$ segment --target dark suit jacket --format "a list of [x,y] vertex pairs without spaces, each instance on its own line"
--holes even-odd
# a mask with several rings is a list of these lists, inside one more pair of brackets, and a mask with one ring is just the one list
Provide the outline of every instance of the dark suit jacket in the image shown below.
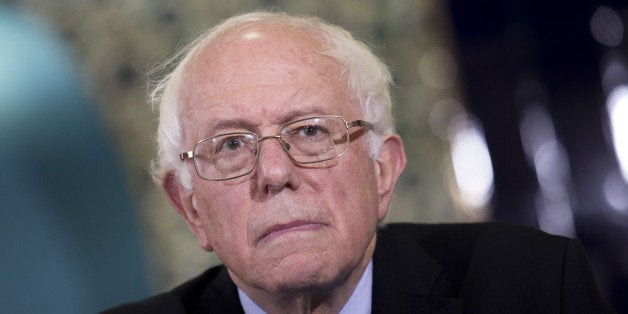
[[[552,236],[533,229],[501,224],[461,224],[435,225],[391,224],[379,229],[374,257],[372,313],[610,313],[614,312],[602,299],[596,288],[585,253],[577,242],[564,237]],[[140,302],[121,306],[106,313],[243,313],[236,288],[223,265],[210,269],[198,277],[168,292]]]

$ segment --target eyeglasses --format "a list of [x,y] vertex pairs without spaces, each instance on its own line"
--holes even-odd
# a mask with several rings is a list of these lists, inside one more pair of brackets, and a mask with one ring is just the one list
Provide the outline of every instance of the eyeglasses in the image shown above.
[[213,181],[222,181],[237,178],[249,174],[254,170],[260,155],[260,142],[269,139],[276,139],[293,162],[304,165],[318,163],[333,159],[345,153],[349,148],[350,139],[349,129],[353,127],[365,127],[370,130],[374,129],[374,124],[361,120],[347,122],[340,116],[327,115],[307,118],[291,122],[280,127],[279,134],[260,138],[257,134],[250,132],[238,132],[222,134],[203,139],[197,142],[191,151],[180,153],[180,160],[193,159],[197,174],[203,179]]

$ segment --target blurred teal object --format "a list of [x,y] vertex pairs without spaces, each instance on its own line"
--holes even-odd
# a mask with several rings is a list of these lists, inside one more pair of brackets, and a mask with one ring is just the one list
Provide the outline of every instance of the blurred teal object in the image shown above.
[[106,139],[100,122],[81,83],[74,60],[58,38],[37,21],[0,4],[0,168],[0,269],[2,276],[0,283],[0,301],[3,313],[92,313],[119,303],[147,296],[149,292],[140,240],[137,233],[138,228],[131,202],[113,151]]

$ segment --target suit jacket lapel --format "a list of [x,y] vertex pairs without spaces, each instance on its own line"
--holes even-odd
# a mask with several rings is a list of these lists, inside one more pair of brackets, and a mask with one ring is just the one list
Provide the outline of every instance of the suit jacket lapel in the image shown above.
[[[447,290],[449,283],[438,262],[422,247],[412,238],[402,233],[389,231],[384,228],[379,230],[376,247],[373,258],[374,267],[373,274],[372,313],[462,313],[463,303],[461,299],[453,298],[448,295]],[[215,278],[203,291],[196,309],[195,313],[243,313],[235,284],[231,280],[225,267],[223,266]]]
[[236,285],[233,282],[229,276],[226,269],[223,265],[221,269],[214,280],[206,287],[201,296],[197,307],[195,313],[244,313],[239,298]]
[[446,296],[447,279],[441,273],[442,269],[438,262],[413,239],[405,235],[388,231],[384,228],[379,231],[374,255],[372,313],[462,313],[462,300]]

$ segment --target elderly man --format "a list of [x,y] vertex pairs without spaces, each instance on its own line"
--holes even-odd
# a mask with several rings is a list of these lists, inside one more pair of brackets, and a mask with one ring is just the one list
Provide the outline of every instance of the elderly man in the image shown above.
[[141,302],[120,306],[111,312],[154,313],[351,313],[454,312],[485,313],[609,311],[596,290],[583,250],[573,241],[518,227],[495,225],[393,225],[377,228],[387,213],[394,186],[406,163],[402,140],[393,131],[389,90],[391,78],[388,68],[364,46],[344,30],[315,18],[260,12],[233,17],[205,33],[176,58],[174,71],[164,79],[153,94],[160,107],[158,178],[177,212],[184,218],[203,249],[216,252],[223,264],[168,292]]

